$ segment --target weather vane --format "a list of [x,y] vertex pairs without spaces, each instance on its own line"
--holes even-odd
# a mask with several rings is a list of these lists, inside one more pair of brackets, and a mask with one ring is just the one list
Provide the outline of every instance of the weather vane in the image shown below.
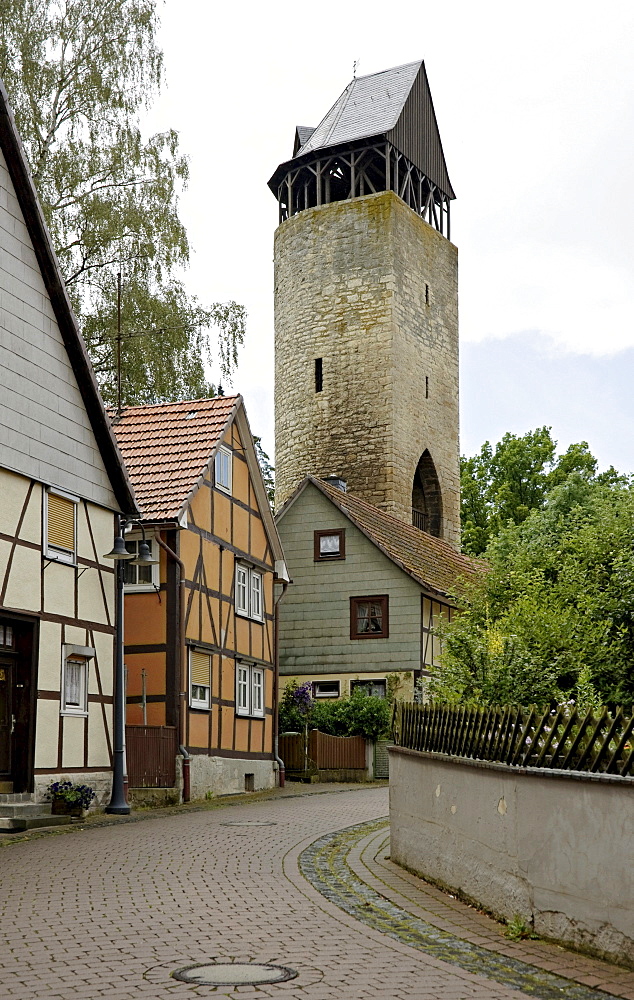
[[356,75],[358,67],[360,63],[360,59],[356,59],[353,63],[353,79],[356,79]]

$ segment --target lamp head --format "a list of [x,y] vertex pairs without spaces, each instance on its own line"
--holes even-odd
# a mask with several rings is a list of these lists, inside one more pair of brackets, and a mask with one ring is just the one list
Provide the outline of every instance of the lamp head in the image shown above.
[[153,565],[158,564],[159,560],[152,557],[148,543],[143,539],[138,546],[138,554],[136,558],[132,559],[131,564],[136,566]]
[[133,557],[133,553],[131,553],[126,549],[124,538],[120,535],[115,538],[113,549],[108,553],[104,554],[104,558],[116,560],[131,560]]

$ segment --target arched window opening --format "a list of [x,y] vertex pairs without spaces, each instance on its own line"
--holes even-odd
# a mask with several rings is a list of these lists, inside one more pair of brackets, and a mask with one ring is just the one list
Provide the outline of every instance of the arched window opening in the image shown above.
[[418,463],[414,476],[412,492],[412,524],[436,537],[442,537],[442,499],[439,481],[432,458],[428,450],[425,450]]

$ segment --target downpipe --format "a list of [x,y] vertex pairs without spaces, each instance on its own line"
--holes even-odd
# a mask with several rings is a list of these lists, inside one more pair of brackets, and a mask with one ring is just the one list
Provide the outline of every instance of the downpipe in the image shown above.
[[279,640],[279,604],[283,597],[288,586],[288,581],[280,580],[283,589],[275,602],[274,611],[274,672],[275,676],[274,689],[274,758],[278,766],[278,787],[283,788],[285,785],[285,765],[279,754]]
[[183,802],[186,803],[190,801],[191,788],[190,779],[190,770],[191,756],[182,744],[178,747],[182,756],[183,797]]

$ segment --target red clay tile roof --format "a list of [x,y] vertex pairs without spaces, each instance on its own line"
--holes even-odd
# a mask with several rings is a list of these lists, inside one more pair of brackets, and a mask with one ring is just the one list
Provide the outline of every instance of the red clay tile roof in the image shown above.
[[424,586],[444,595],[456,596],[456,584],[459,579],[473,579],[485,570],[486,564],[459,553],[448,543],[394,517],[350,494],[342,492],[330,484],[312,477],[307,478],[341,510],[393,561]]
[[113,421],[113,428],[133,486],[142,518],[147,521],[174,520],[208,463],[231,413],[242,397],[236,395],[126,408],[119,419]]

